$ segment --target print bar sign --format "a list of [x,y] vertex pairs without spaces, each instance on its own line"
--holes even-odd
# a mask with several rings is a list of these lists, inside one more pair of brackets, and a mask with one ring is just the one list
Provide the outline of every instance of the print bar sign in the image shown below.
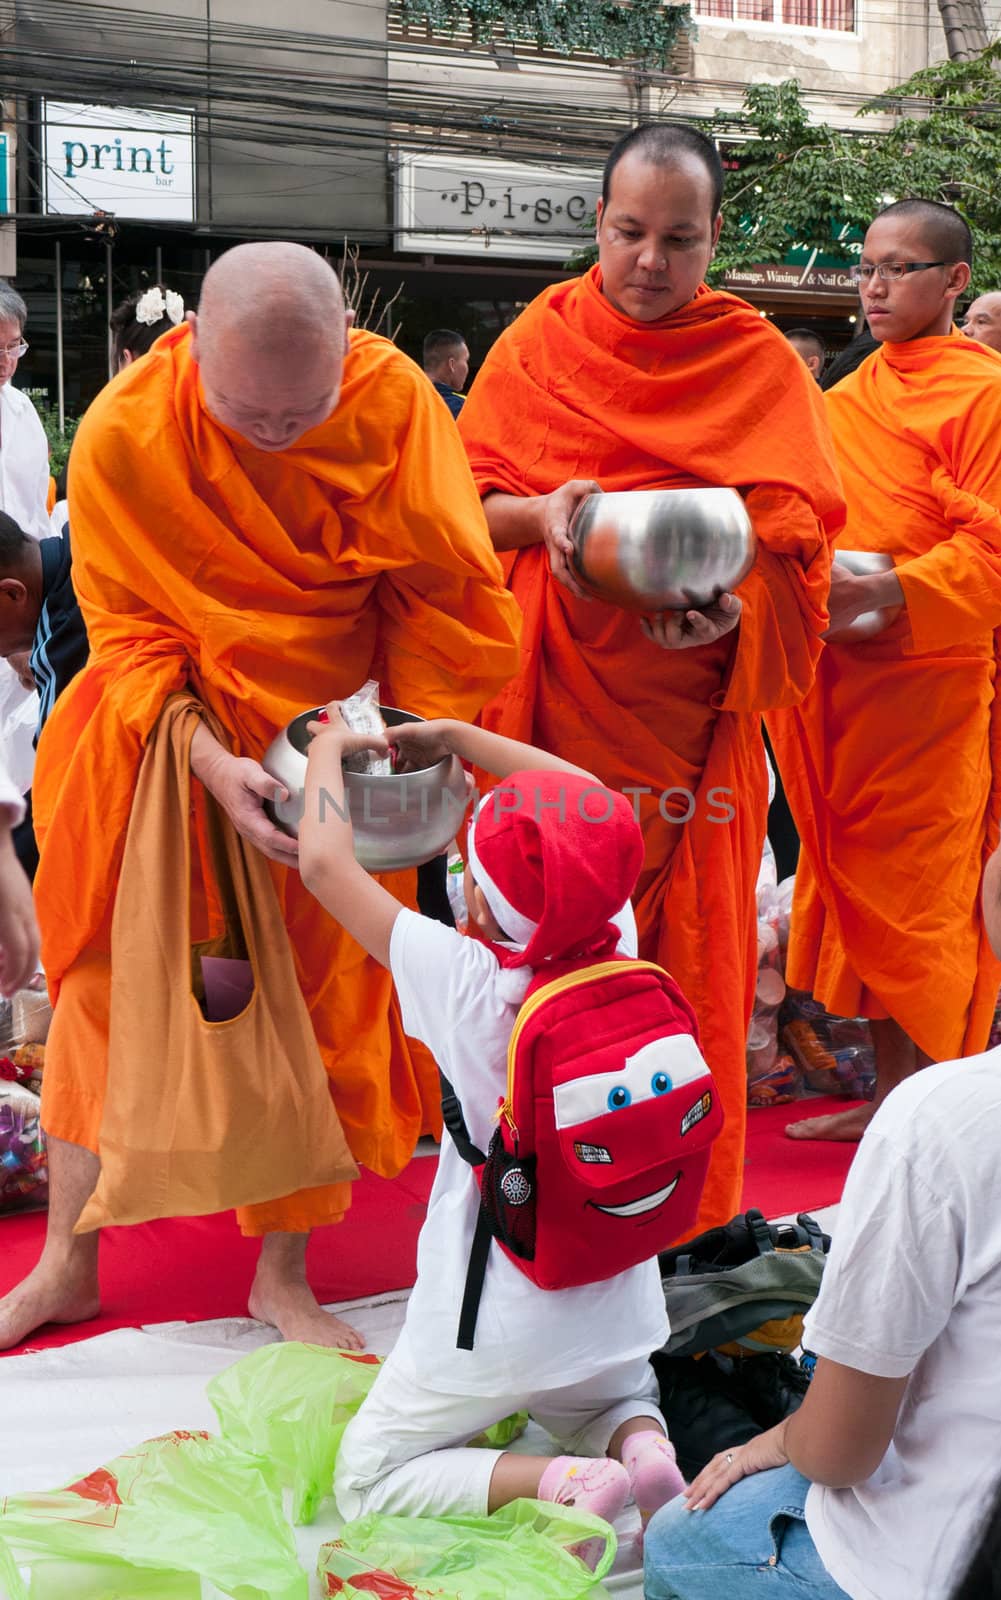
[[396,157],[395,192],[396,250],[471,255],[481,254],[560,260],[589,241],[592,217],[601,186],[601,170],[519,164],[491,160],[400,151]]
[[46,100],[42,109],[45,211],[50,214],[79,215],[102,211],[124,218],[193,221],[195,192],[194,116],[181,112],[104,106]]

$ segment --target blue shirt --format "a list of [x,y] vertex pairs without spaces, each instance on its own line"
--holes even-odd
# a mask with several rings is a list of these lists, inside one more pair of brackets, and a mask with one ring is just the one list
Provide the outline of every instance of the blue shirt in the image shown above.
[[453,416],[457,418],[461,409],[465,402],[465,396],[454,390],[449,386],[436,380],[432,380],[435,389],[441,395]]
[[89,649],[85,627],[72,584],[69,527],[67,522],[61,536],[42,539],[39,543],[42,566],[42,603],[30,657],[30,665],[38,689],[40,708],[36,739],[59,696],[88,659]]

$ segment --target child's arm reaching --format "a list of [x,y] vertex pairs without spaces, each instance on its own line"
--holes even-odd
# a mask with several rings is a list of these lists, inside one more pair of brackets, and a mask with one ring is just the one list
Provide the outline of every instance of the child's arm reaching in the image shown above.
[[304,813],[299,827],[299,870],[305,886],[352,936],[379,962],[388,968],[392,929],[401,908],[399,902],[367,873],[354,858],[352,827],[344,792],[342,757],[369,749],[385,754],[391,744],[397,751],[396,770],[403,773],[429,767],[448,755],[455,755],[504,779],[518,770],[553,770],[597,781],[592,774],[545,751],[451,719],[405,724],[389,730],[385,740],[351,733],[341,716],[336,702],[327,707],[328,722],[310,724]]
[[591,772],[541,749],[453,719],[439,719],[433,721],[403,724],[387,730],[387,740],[400,752],[395,769],[401,773],[427,767],[450,753],[502,779],[517,771],[551,771],[562,772],[599,782]]
[[344,791],[342,758],[368,749],[385,755],[389,749],[385,740],[351,733],[342,719],[336,702],[327,707],[328,721],[310,723],[307,730],[313,735],[308,751],[304,811],[299,830],[299,871],[304,884],[334,918],[380,963],[388,968],[392,928],[401,909],[400,903],[359,865],[354,855],[353,832]]

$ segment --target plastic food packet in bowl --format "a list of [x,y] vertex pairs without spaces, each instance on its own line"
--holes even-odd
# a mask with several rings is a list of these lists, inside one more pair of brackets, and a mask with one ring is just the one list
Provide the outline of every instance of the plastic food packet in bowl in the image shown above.
[[[380,688],[377,681],[369,680],[355,693],[340,703],[340,712],[345,723],[352,732],[382,738],[386,732],[386,726],[380,711]],[[388,776],[393,772],[391,756],[381,756],[374,752],[363,751],[344,759],[343,766],[346,770],[369,775]]]

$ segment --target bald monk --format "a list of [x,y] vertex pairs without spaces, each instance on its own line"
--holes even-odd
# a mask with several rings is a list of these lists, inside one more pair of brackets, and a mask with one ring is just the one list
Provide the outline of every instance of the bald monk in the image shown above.
[[[642,954],[671,969],[697,1009],[704,1049],[724,1099],[726,1125],[714,1153],[699,1226],[725,1222],[740,1206],[746,1090],[745,1039],[756,969],[755,888],[766,821],[767,781],[760,729],[761,709],[800,700],[811,683],[827,618],[828,543],[841,521],[842,505],[818,388],[797,354],[751,307],[702,283],[719,232],[722,171],[714,144],[685,125],[661,124],[634,129],[609,154],[598,212],[598,264],[582,277],[547,290],[506,330],[488,356],[459,420],[493,538],[524,614],[521,673],[482,714],[488,729],[546,746],[632,796],[648,847],[636,901]],[[706,608],[645,619],[585,595],[570,563],[568,527],[575,509],[592,490],[642,490],[695,485],[733,486],[744,496],[759,538],[758,562],[737,592]]]
[[[51,1174],[49,1232],[40,1265],[0,1306],[1,1344],[10,1346],[43,1321],[77,1321],[98,1311],[97,1234],[74,1237],[72,1228],[96,1181],[111,980],[109,932],[118,867],[143,748],[168,695],[188,687],[215,713],[233,740],[228,750],[201,727],[191,748],[192,769],[241,834],[269,858],[335,1104],[356,1160],[388,1177],[404,1166],[439,1097],[434,1065],[406,1041],[389,982],[303,889],[296,870],[297,844],[270,824],[262,805],[275,787],[258,762],[274,733],[299,712],[378,677],[390,702],[429,715],[447,710],[469,719],[517,665],[517,623],[454,425],[419,369],[384,339],[350,329],[336,276],[318,256],[297,244],[270,243],[235,247],[210,267],[198,311],[107,387],[88,412],[75,442],[70,480],[75,582],[93,650],[91,660],[59,702],[41,740],[34,796],[43,850],[36,889],[47,973],[57,993],[42,1102]],[[321,1312],[306,1282],[304,1256],[310,1229],[342,1217],[350,1188],[340,1184],[250,1207],[239,1216],[244,1233],[264,1237],[249,1310],[289,1338],[353,1348],[363,1341],[345,1324]]]
[[953,208],[913,199],[888,206],[867,230],[860,265],[863,310],[880,349],[826,397],[849,510],[840,546],[891,555],[893,570],[863,578],[835,568],[830,602],[832,634],[874,606],[901,607],[885,631],[865,641],[832,639],[821,661],[814,690],[799,707],[770,715],[769,728],[803,846],[792,911],[789,984],[812,991],[834,1014],[870,1017],[877,1065],[875,1103],[791,1124],[787,1132],[798,1138],[857,1139],[891,1088],[926,1064],[981,1052],[987,1043],[1001,976],[986,939],[980,905],[982,869],[997,842],[1001,771],[996,683],[1001,586],[1001,356],[960,335],[953,325],[954,306],[969,282],[972,244],[968,226]]
[[962,326],[963,333],[1001,354],[1001,292],[996,291],[977,297],[968,307]]

